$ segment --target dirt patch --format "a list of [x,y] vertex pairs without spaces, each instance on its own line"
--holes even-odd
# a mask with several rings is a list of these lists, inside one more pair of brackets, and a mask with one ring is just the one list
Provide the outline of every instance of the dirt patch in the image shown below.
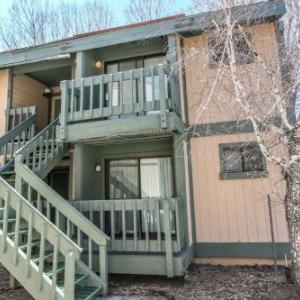
[[5,268],[0,265],[0,300],[31,300],[33,299],[24,288],[20,287],[17,288],[13,290],[9,288],[9,274],[6,270]]
[[[286,281],[284,269],[280,267],[278,275],[275,275],[271,267],[267,266],[258,266],[250,267],[246,266],[236,267],[231,267],[204,265],[191,265],[185,276],[181,278],[169,279],[164,277],[152,276],[120,275],[113,275],[109,277],[109,285],[110,295],[112,299],[124,299],[126,296],[136,300],[147,299],[185,300],[188,299],[206,300],[217,299],[232,299],[236,300],[241,299],[270,300],[292,300],[300,299],[300,291],[293,285]],[[32,300],[31,296],[22,288],[18,288],[12,291],[9,287],[9,275],[3,267],[0,267],[0,300]]]
[[246,266],[236,267],[231,267],[204,265],[191,265],[184,278],[169,279],[157,277],[145,276],[110,276],[110,291],[113,295],[130,296],[150,296],[168,300],[199,299],[244,299],[275,300],[273,299],[285,300],[300,299],[300,293],[294,285],[287,283],[285,275],[284,269],[280,267],[278,275],[275,275],[270,266],[258,266],[250,267]]

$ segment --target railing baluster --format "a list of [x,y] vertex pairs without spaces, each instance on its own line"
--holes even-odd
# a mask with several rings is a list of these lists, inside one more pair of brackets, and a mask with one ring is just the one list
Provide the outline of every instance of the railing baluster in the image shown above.
[[111,229],[111,245],[113,251],[115,248],[115,225],[114,208],[114,204],[113,200],[110,204],[111,207],[110,207]]
[[43,140],[44,140],[43,136],[40,137],[39,148],[39,153],[38,162],[38,166],[37,170],[40,171],[41,171],[42,164],[43,154]]
[[75,87],[75,82],[73,79],[71,82],[71,97],[70,112],[70,120],[72,121],[74,119],[75,105],[74,97]]
[[88,237],[88,264],[89,268],[92,268],[92,260],[93,256],[92,247],[92,241],[90,237]]
[[58,258],[59,242],[59,236],[58,234],[55,238],[55,240],[53,252],[53,261],[52,274],[53,272],[52,279],[52,299],[55,300],[56,294],[57,276],[57,272]]
[[100,77],[99,90],[99,101],[100,113],[100,117],[102,117],[103,113],[103,109],[104,103],[103,98],[104,100],[104,89],[103,76]]
[[129,111],[130,113],[133,112],[134,106],[134,94],[135,96],[134,89],[134,85],[135,87],[134,83],[135,81],[133,79],[133,70],[130,70],[130,111]]
[[152,95],[151,100],[151,110],[154,110],[154,104],[156,99],[155,98],[155,81],[154,68],[152,65],[151,70],[151,97]]
[[45,149],[45,159],[44,159],[47,164],[48,159],[48,155],[49,151],[48,146],[49,148],[49,131],[47,131],[46,134]]
[[137,234],[137,206],[136,208],[137,204],[135,200],[133,203],[133,214],[134,236],[134,250],[136,251],[138,250],[137,237],[138,239]]
[[123,249],[126,250],[126,215],[125,208],[125,204],[123,201],[122,206],[122,229],[123,245]]
[[178,250],[182,249],[181,248],[181,240],[180,227],[179,214],[178,201],[176,201],[175,204],[175,216],[176,220],[175,224],[176,224],[175,232],[177,240]]
[[109,107],[110,109],[109,114],[112,115],[113,98],[113,76],[114,75],[110,74],[110,92]]
[[71,237],[71,222],[68,218],[67,220],[67,236],[70,237]]
[[145,233],[145,245],[147,250],[149,250],[149,228],[148,211],[148,201],[146,200],[144,200],[144,217]]
[[43,287],[43,279],[44,261],[45,247],[46,229],[46,223],[44,222],[41,229],[40,245],[39,258],[39,290],[41,291]]
[[104,225],[104,218],[103,203],[101,202],[99,202],[99,208],[100,212],[99,215],[100,223],[100,227],[101,231],[105,231],[104,228],[105,230]]
[[90,87],[90,97],[89,102],[90,118],[93,118],[93,107],[94,91],[94,80],[95,79],[91,78]]
[[26,271],[26,277],[29,277],[30,275],[30,265],[32,249],[32,241],[33,223],[33,215],[32,211],[29,215],[28,220],[28,229],[27,242],[26,259],[27,268]]
[[50,215],[51,209],[50,204],[49,200],[48,202],[46,198],[46,216],[48,220],[50,220],[51,214]]
[[41,200],[41,196],[39,192],[37,195],[37,210],[41,212],[42,210]]
[[142,69],[140,69],[140,92],[138,96],[139,108],[141,114],[144,114],[144,101],[145,101],[144,97],[145,93],[144,76],[144,70]]
[[161,232],[160,215],[160,201],[159,198],[156,202],[156,210],[157,226],[157,237],[158,247],[158,251],[161,251],[162,247],[161,246]]
[[28,203],[32,203],[32,186],[31,188],[30,184],[26,185],[28,186],[27,189],[27,200],[30,202]]
[[123,87],[123,72],[121,72],[119,73],[120,77],[119,80],[119,84],[120,96],[119,96],[120,114],[121,116],[124,112],[124,104]]
[[9,192],[5,192],[4,203],[3,221],[2,236],[2,245],[1,250],[3,254],[6,250],[6,240],[8,225],[9,206],[10,204],[10,194]]
[[16,108],[13,112],[12,128],[16,127]]
[[84,80],[82,77],[80,87],[80,113],[79,111],[80,115],[80,119],[84,118],[83,117],[84,103]]
[[81,246],[82,236],[81,231],[77,226],[77,243],[80,248]]
[[18,199],[16,210],[16,217],[15,230],[14,247],[14,264],[17,265],[18,261],[18,255],[19,239],[20,235],[19,234],[20,229],[21,215],[21,201],[22,200]]

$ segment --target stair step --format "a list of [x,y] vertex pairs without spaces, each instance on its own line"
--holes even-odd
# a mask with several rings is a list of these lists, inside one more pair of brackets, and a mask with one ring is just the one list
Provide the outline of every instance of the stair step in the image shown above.
[[[28,230],[26,229],[22,230],[19,230],[19,234],[24,235],[22,234],[27,234],[28,232]],[[9,236],[10,237],[15,235],[15,232],[10,232],[6,234]]]
[[[8,223],[12,223],[16,222],[16,219],[8,219],[8,221],[7,219]],[[0,220],[0,224],[4,223],[4,220]]]
[[[44,270],[44,272],[47,276],[51,277],[53,274],[53,266],[48,266],[50,267],[46,267]],[[63,270],[64,272],[65,266],[64,262],[59,262],[57,265],[57,273],[61,273]]]
[[[53,251],[49,250],[50,251],[46,251],[44,254],[44,259],[47,259],[53,256]],[[36,263],[39,261],[40,256],[41,255],[37,254],[33,256],[32,255],[32,260],[35,264]]]
[[[88,278],[88,274],[75,274],[75,285],[79,285],[81,282],[87,278]],[[57,285],[60,289],[64,290],[64,281],[63,279],[59,281],[58,281]]]
[[87,300],[91,299],[98,294],[102,289],[102,287],[84,287],[82,288],[76,288],[75,293],[75,300]]
[[[31,247],[35,247],[40,245],[40,240],[33,240],[31,244]],[[23,249],[27,248],[27,244],[29,243],[26,242],[24,243],[19,245],[20,250],[21,249]]]

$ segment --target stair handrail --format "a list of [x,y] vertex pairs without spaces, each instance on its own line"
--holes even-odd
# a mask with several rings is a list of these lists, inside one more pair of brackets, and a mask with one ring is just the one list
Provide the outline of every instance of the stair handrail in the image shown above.
[[16,152],[16,157],[18,154],[22,154],[23,156],[24,157],[29,154],[36,145],[36,142],[43,136],[51,129],[59,124],[59,118],[58,118],[54,120],[43,129],[30,140],[30,143],[25,144],[25,145]]
[[[27,185],[30,191],[35,190],[39,198],[45,200],[48,208],[51,205],[55,210],[57,217],[55,221],[57,227],[63,231],[66,230],[69,237],[71,237],[74,226],[77,228],[77,244],[81,247],[82,235],[89,237],[88,238],[88,265],[93,271],[93,243],[99,248],[99,269],[100,277],[105,286],[107,283],[107,243],[109,237],[77,210],[55,191],[34,172],[35,168],[34,166],[32,171],[29,166],[30,156],[32,152],[36,152],[38,147],[42,147],[40,141],[43,140],[42,136],[49,136],[50,134],[47,130],[52,130],[58,123],[58,118],[38,134],[29,142],[23,147],[17,151],[15,158],[16,186],[17,190],[21,190],[23,185]],[[67,222],[67,228],[61,229],[65,225],[60,221],[60,217],[65,218]],[[62,149],[63,142],[55,140],[54,142]],[[31,194],[28,194],[28,198],[30,198]],[[48,147],[44,149],[47,151]],[[50,147],[52,152],[52,147]]]
[[[35,115],[32,115],[31,117],[19,124],[15,127],[6,133],[1,137],[0,138],[0,155],[4,155],[4,167],[7,163],[11,163],[13,160],[13,156],[15,155],[15,151],[19,149],[25,145],[27,141],[31,139],[34,135],[35,117]],[[10,160],[6,163],[7,158],[8,154],[8,149],[10,153]],[[8,147],[9,144],[11,144],[11,148],[9,150]]]
[[[41,238],[40,242],[42,246],[39,252],[38,263],[39,269],[37,270],[39,279],[37,283],[42,289],[43,285],[42,282],[44,279],[45,243],[46,241],[52,245],[56,262],[53,266],[53,275],[51,279],[52,292],[56,294],[57,278],[57,273],[58,254],[60,253],[64,256],[65,262],[65,286],[72,281],[75,275],[75,268],[76,262],[80,259],[80,255],[83,250],[66,235],[61,231],[47,218],[30,203],[17,191],[1,178],[0,179],[0,194],[5,196],[4,197],[3,227],[0,231],[1,245],[1,253],[6,252],[7,242],[8,234],[7,236],[8,218],[10,206],[16,211],[16,221],[14,239],[14,253],[12,254],[14,263],[18,264],[19,247],[20,237],[20,220],[23,219],[28,223],[28,237],[26,247],[26,267],[25,274],[29,274],[32,270],[31,262],[32,258],[31,254],[32,244],[32,233],[33,229],[40,233]],[[74,291],[70,293],[67,288],[64,294],[64,299],[74,299]],[[73,265],[70,264],[69,259],[70,252],[74,256]]]

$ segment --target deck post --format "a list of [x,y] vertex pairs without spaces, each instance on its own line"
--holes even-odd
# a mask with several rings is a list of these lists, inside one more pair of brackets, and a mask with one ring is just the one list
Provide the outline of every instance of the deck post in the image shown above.
[[67,81],[62,81],[61,84],[61,105],[60,124],[60,138],[61,140],[65,140],[67,136],[67,130],[68,110],[68,88],[69,82]]
[[76,257],[74,252],[72,251],[68,251],[65,256],[65,277],[64,281],[65,291],[65,298],[69,300],[73,300],[75,297],[75,292],[74,294],[75,288],[75,270],[76,266],[75,265],[76,261]]
[[178,75],[178,55],[177,50],[176,35],[169,35],[168,38],[168,50],[167,54],[168,68],[170,73],[169,74],[168,78],[170,90],[170,94],[173,112],[174,110],[179,116],[181,115],[180,102],[180,93]]
[[167,128],[167,104],[165,92],[165,76],[163,67],[159,67],[159,86],[160,104],[160,109],[161,123],[161,127],[163,128]]
[[171,230],[170,209],[170,204],[168,200],[164,199],[163,204],[163,212],[164,226],[165,242],[166,262],[166,269],[167,277],[172,278],[170,277],[174,277],[174,269],[173,258],[172,239]]
[[9,283],[9,287],[12,289],[16,289],[18,285],[18,283],[16,279],[14,278],[16,277],[12,277],[14,276],[10,274]]

